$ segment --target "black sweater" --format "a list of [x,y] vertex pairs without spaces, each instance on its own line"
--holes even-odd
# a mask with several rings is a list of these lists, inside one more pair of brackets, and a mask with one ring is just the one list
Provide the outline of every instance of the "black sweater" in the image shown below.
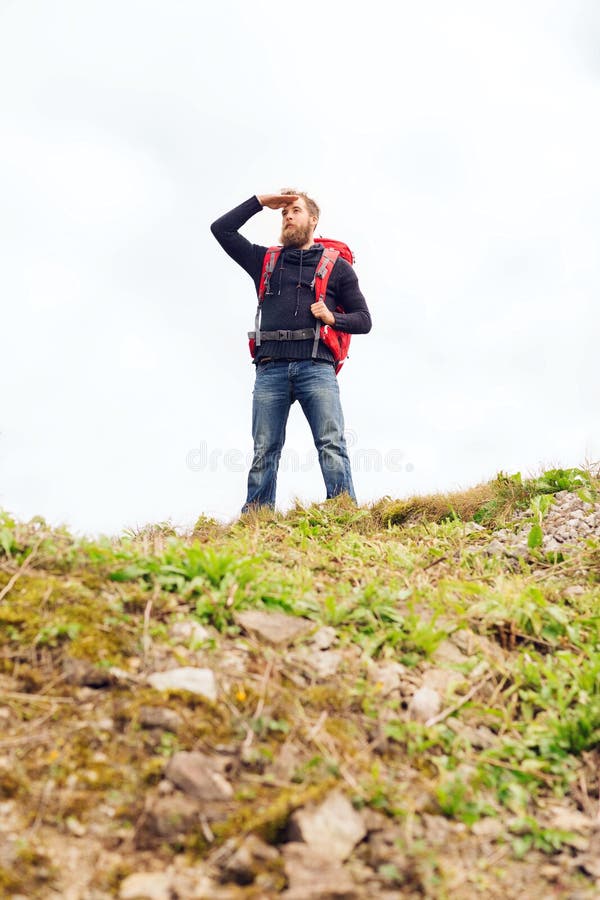
[[[270,290],[262,305],[261,331],[296,330],[315,327],[317,321],[310,311],[310,306],[315,300],[314,291],[310,286],[323,249],[322,245],[316,243],[308,250],[287,248],[281,252],[276,268],[271,277]],[[371,328],[371,317],[352,266],[342,258],[338,258],[328,281],[325,304],[335,315],[335,329],[352,334],[367,333]],[[239,229],[254,215],[263,208],[257,198],[253,196],[211,224],[212,233],[223,248],[252,278],[258,293],[266,247],[252,243],[239,233]],[[263,357],[294,359],[311,359],[313,340],[296,341],[265,341],[257,350],[257,360]],[[316,358],[333,361],[332,354],[321,340]],[[337,306],[343,307],[344,313],[335,312]]]

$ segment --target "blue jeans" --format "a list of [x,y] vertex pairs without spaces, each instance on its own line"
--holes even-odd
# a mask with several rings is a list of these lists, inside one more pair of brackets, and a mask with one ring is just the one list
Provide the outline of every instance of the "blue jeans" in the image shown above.
[[298,399],[311,428],[327,493],[328,499],[345,491],[356,501],[344,434],[344,422],[336,374],[332,365],[309,360],[289,361],[275,360],[257,366],[255,385],[253,395],[252,429],[254,444],[254,456],[248,479],[248,493],[242,512],[246,512],[251,506],[275,506],[277,474],[291,404]]

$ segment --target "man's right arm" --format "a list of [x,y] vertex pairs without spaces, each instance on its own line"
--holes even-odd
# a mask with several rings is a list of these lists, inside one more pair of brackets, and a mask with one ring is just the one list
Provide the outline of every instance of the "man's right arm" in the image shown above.
[[257,196],[253,196],[212,223],[210,227],[213,234],[219,243],[230,257],[236,261],[253,279],[258,286],[260,278],[264,256],[267,248],[252,243],[239,233],[239,229],[254,215],[262,209],[263,205]]

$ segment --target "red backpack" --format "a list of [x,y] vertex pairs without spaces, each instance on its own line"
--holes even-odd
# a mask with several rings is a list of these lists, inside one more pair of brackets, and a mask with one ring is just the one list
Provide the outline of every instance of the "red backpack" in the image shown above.
[[[328,281],[336,261],[340,255],[350,264],[354,264],[354,255],[346,243],[326,238],[316,238],[315,242],[323,245],[325,248],[316,267],[314,279],[311,285],[315,291],[315,302],[325,300]],[[314,337],[312,357],[316,357],[320,339],[331,350],[335,363],[335,373],[339,372],[348,355],[351,335],[337,330],[326,324],[321,324],[317,322],[314,329],[307,329],[297,332],[299,340]],[[249,347],[252,358],[256,356],[256,348],[261,344],[260,333],[261,305],[269,289],[270,280],[282,250],[282,246],[273,246],[266,251],[262,269],[258,295],[258,303],[255,320],[255,331],[249,333]],[[285,332],[286,338],[291,340],[290,335],[296,336],[296,332]],[[344,313],[342,306],[337,306],[336,311]]]

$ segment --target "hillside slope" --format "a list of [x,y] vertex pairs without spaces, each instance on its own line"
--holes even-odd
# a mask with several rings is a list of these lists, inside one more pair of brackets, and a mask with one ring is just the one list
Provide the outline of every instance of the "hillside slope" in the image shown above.
[[600,896],[600,507],[597,474],[586,470],[552,470],[533,480],[504,475],[461,494],[382,501],[369,508],[356,508],[343,498],[282,515],[257,513],[225,527],[202,517],[191,535],[177,535],[165,524],[117,539],[78,540],[38,519],[18,524],[6,513],[0,519],[0,896],[24,898],[193,900],[284,897],[288,900],[419,897],[582,898]]

